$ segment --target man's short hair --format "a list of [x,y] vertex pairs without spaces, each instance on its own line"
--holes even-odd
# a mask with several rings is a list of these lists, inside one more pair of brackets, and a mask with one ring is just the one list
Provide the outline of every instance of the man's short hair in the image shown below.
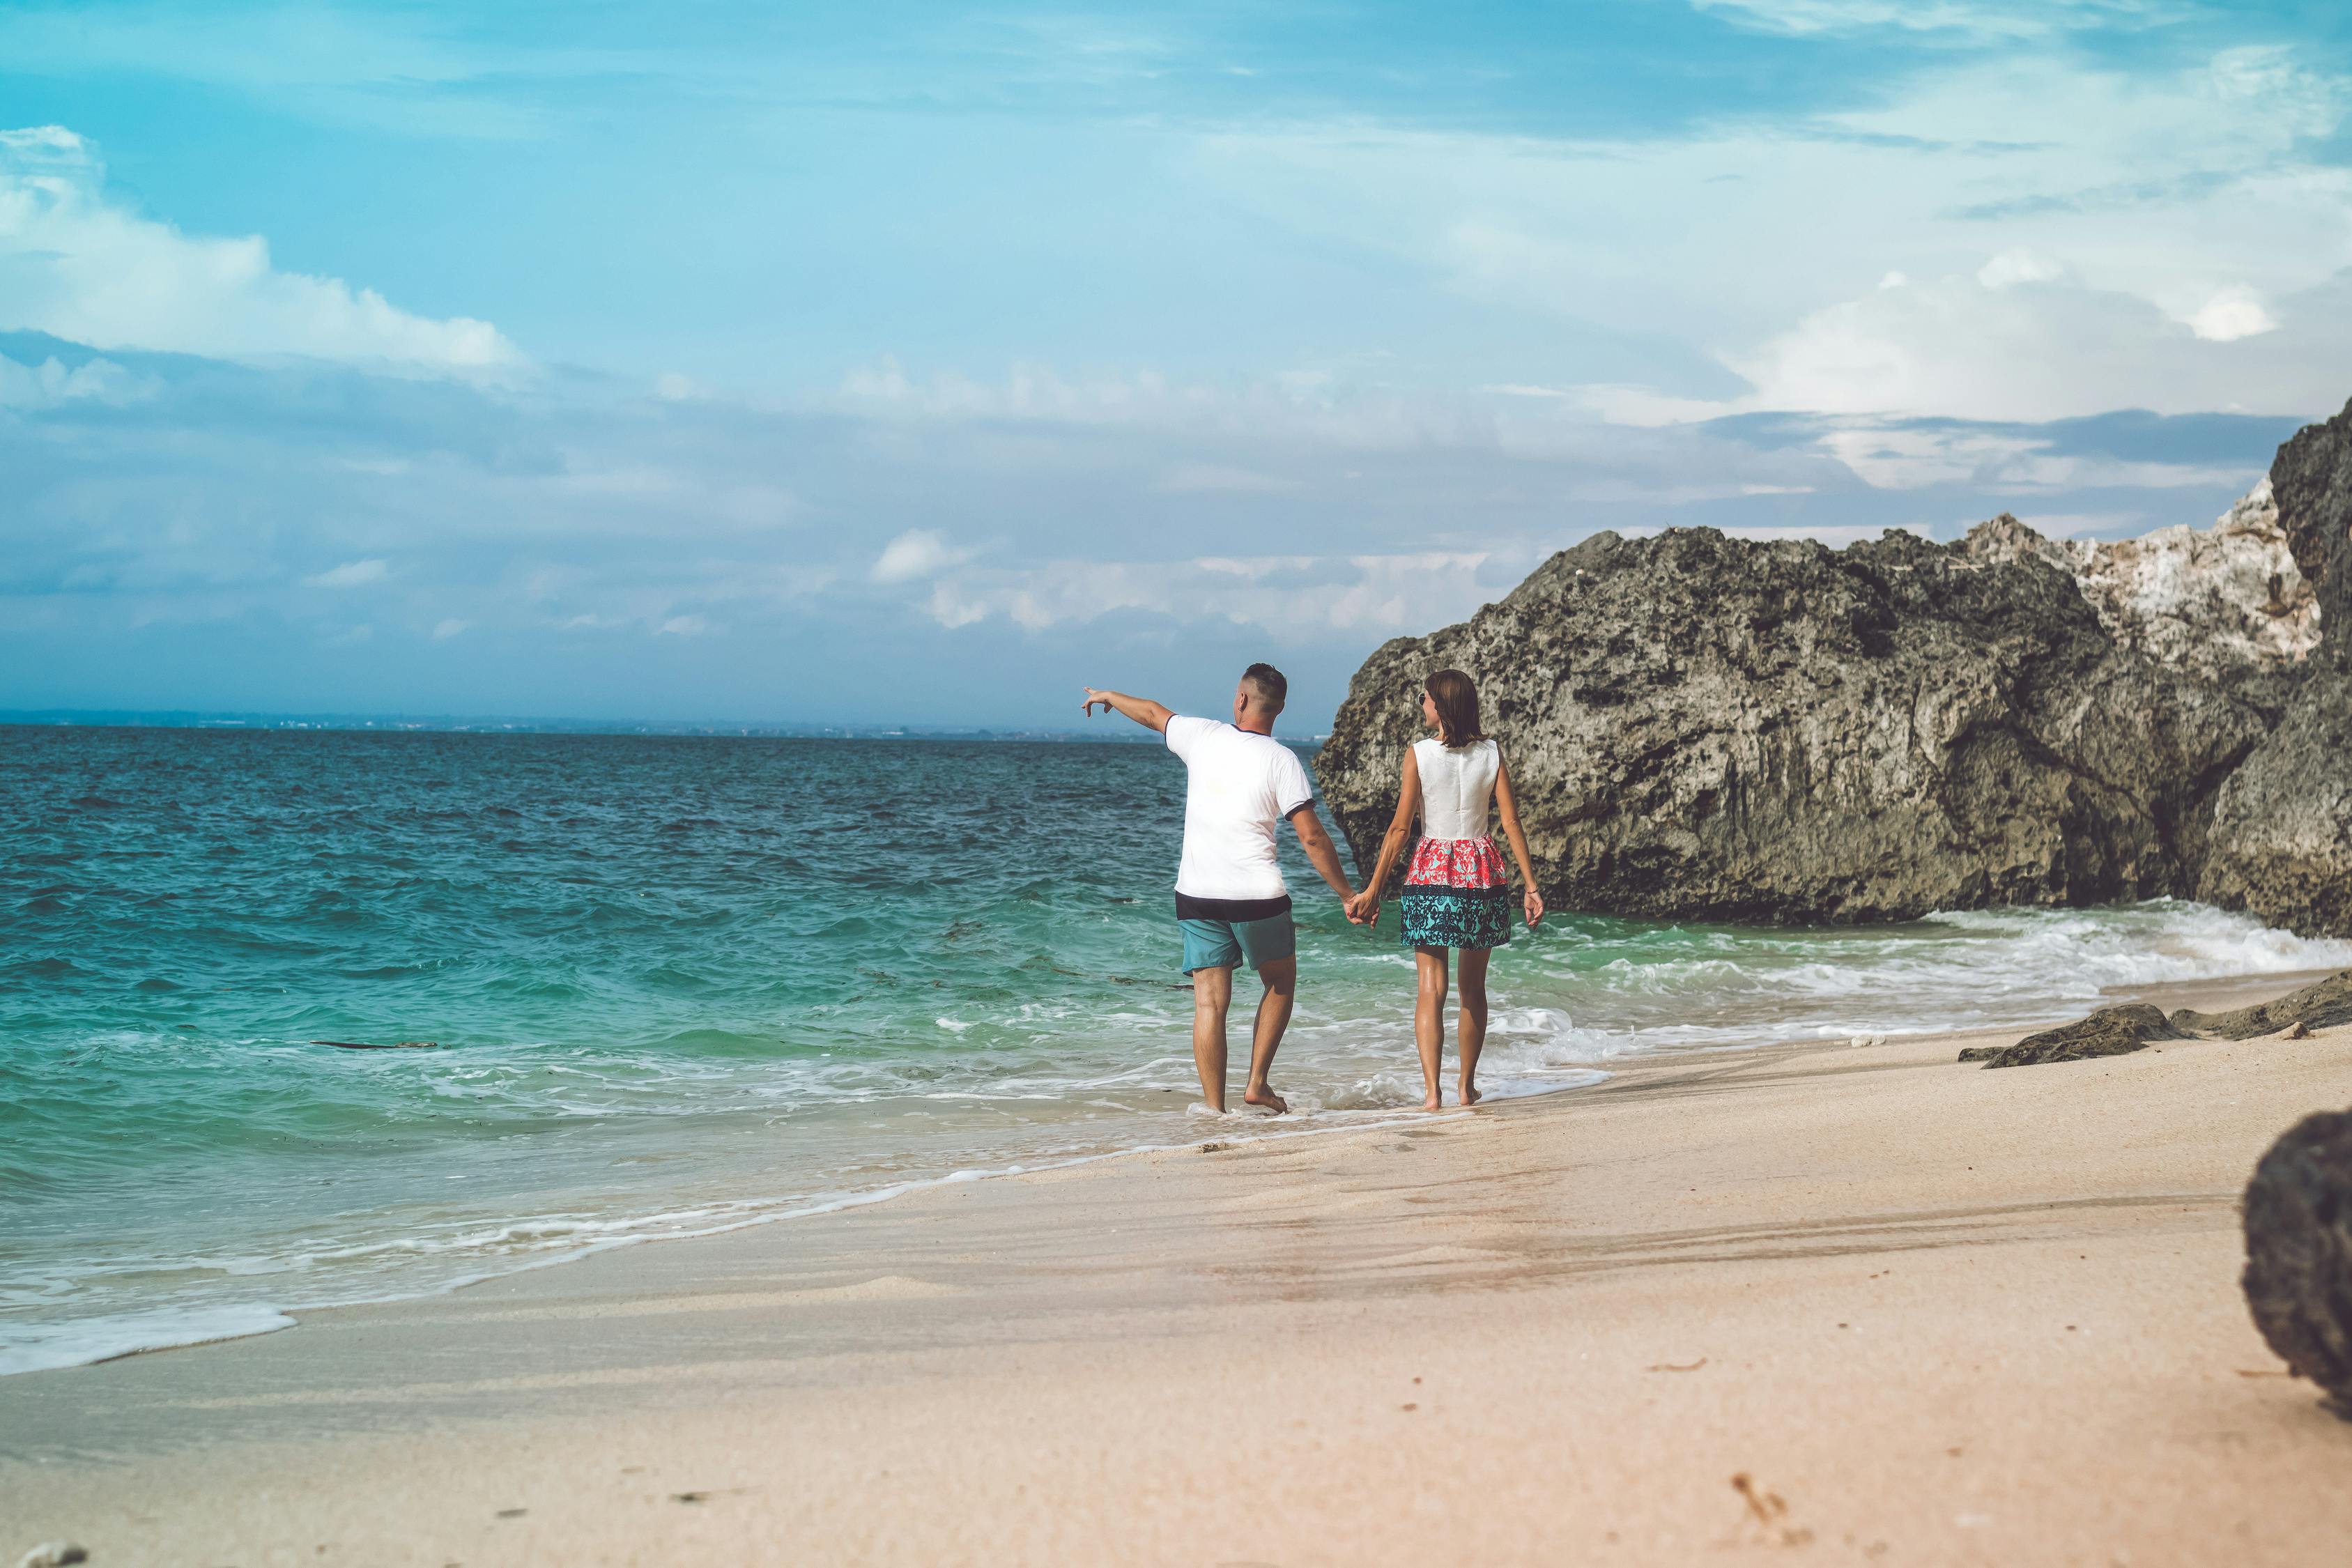
[[1284,675],[1272,665],[1263,662],[1251,664],[1243,673],[1243,679],[1254,685],[1263,704],[1273,712],[1278,713],[1286,704],[1287,682]]

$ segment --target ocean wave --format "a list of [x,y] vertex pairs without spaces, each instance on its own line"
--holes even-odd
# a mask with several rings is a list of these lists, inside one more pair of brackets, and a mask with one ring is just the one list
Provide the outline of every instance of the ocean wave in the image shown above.
[[[0,982],[0,1344],[46,1365],[217,1332],[329,1302],[415,1293],[610,1246],[870,1201],[953,1173],[1034,1168],[1197,1136],[1190,1002],[1166,889],[1182,813],[1182,773],[1150,749],[751,744],[315,736],[299,742],[163,731],[80,740],[36,766],[0,752],[0,816],[26,825],[0,883],[19,928]],[[2164,900],[2124,909],[1957,912],[1895,927],[1790,931],[1558,916],[1495,957],[1484,1082],[1496,1097],[1587,1087],[1643,1052],[2031,1022],[2138,985],[2352,965],[2352,944],[2307,942],[2197,904]],[[1393,935],[1350,928],[1293,853],[1302,962],[1297,1012],[1275,1071],[1303,1133],[1417,1119],[1423,1091],[1411,1018],[1413,960]],[[1237,1079],[1256,990],[1243,979],[1230,1033]],[[435,1051],[343,1051],[311,1041],[433,1039]],[[1216,1137],[1276,1136],[1253,1118],[1232,1118]],[[868,808],[877,776],[893,782],[887,824]]]

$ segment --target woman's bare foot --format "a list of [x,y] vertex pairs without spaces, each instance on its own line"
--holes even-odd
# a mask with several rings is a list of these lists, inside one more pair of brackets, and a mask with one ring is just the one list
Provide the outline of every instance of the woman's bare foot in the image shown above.
[[1464,1082],[1459,1089],[1459,1102],[1465,1107],[1475,1105],[1483,1099],[1483,1093],[1472,1085]]
[[1424,1110],[1434,1111],[1442,1109],[1443,1104],[1441,1091],[1433,1089],[1426,1095],[1423,1107]]
[[1277,1114],[1286,1114],[1288,1109],[1286,1100],[1274,1091],[1268,1083],[1258,1083],[1246,1088],[1243,1096],[1244,1103],[1270,1109]]

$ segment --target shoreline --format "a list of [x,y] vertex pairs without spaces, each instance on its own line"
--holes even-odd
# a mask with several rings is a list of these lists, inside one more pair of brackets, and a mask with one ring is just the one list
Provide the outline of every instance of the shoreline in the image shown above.
[[[564,1267],[631,1247],[692,1242],[886,1204],[940,1187],[1045,1175],[1119,1160],[1185,1152],[1209,1141],[1237,1147],[1278,1140],[1366,1132],[1438,1122],[1476,1110],[1450,1105],[1435,1114],[1417,1108],[1355,1113],[1366,1119],[1322,1125],[1285,1125],[1290,1118],[1229,1111],[1223,1123],[1208,1122],[1205,1112],[1181,1112],[1202,1120],[1205,1139],[1126,1146],[1035,1164],[962,1169],[793,1205],[791,1200],[776,1208],[703,1228],[621,1236],[414,1290],[309,1304],[257,1302],[179,1309],[71,1321],[61,1328],[163,1319],[157,1332],[174,1335],[186,1320],[216,1321],[231,1316],[280,1321],[215,1332],[194,1329],[195,1337],[163,1339],[87,1357],[22,1368],[0,1365],[0,1391],[11,1378],[108,1364],[142,1356],[193,1350],[287,1331],[323,1313],[430,1300],[513,1277]],[[1481,1105],[1532,1100],[1599,1088],[1612,1074],[1594,1068],[1595,1081],[1567,1084],[1529,1093],[1486,1095]],[[1274,1129],[1258,1133],[1227,1130],[1233,1125]],[[1769,1047],[1722,1047],[1726,1051]]]
[[[1685,1561],[1704,1552],[1805,1542],[1833,1560],[1975,1563],[2303,1561],[2352,1530],[2352,1435],[2263,1349],[2236,1295],[2235,1196],[2262,1146],[2304,1112],[2352,1100],[2352,1026],[2301,1041],[2173,1042],[2126,1057],[1988,1073],[1950,1060],[1971,1034],[1643,1058],[1600,1086],[1318,1135],[1201,1142],[1012,1179],[941,1184],[891,1202],[663,1247],[627,1247],[429,1299],[311,1313],[295,1331],[0,1381],[0,1514],[36,1539],[77,1539],[100,1561],[631,1562],[677,1550],[838,1561]],[[1735,1471],[1788,1504],[1767,1522],[1730,1489]]]
[[[929,1189],[968,1182],[1005,1180],[1185,1150],[1205,1141],[1244,1144],[1289,1138],[1329,1136],[1422,1125],[1471,1112],[1453,1103],[1434,1114],[1407,1105],[1377,1111],[1323,1113],[1366,1118],[1321,1125],[1283,1125],[1286,1119],[1237,1111],[1218,1124],[1199,1107],[1178,1113],[1198,1122],[1202,1139],[1129,1145],[1040,1163],[959,1170],[849,1193],[783,1201],[778,1207],[709,1226],[593,1240],[543,1257],[530,1257],[425,1288],[313,1303],[258,1301],[148,1311],[71,1321],[58,1328],[91,1330],[130,1323],[153,1323],[154,1341],[33,1365],[0,1365],[0,1389],[12,1378],[106,1364],[137,1356],[199,1349],[286,1331],[322,1313],[433,1300],[508,1278],[584,1262],[593,1257],[642,1246],[689,1242],[897,1201]],[[2214,1011],[2262,1002],[2336,972],[2333,967],[2246,973],[2204,980],[2156,982],[2101,987],[2099,1003],[2138,1001]],[[1598,1079],[1518,1093],[1490,1091],[1481,1101],[1486,1108],[1598,1090],[1628,1068],[1654,1066],[1685,1058],[1696,1061],[1787,1049],[1827,1049],[1848,1046],[1847,1037],[1825,1034],[1818,1039],[1636,1048],[1625,1057],[1583,1068]],[[1888,1033],[1881,1045],[1913,1045],[1949,1039],[1955,1048],[2013,1031],[2000,1028]],[[2019,1036],[2063,1020],[2014,1026]],[[213,1330],[231,1318],[251,1326]],[[655,1224],[658,1215],[630,1222]]]

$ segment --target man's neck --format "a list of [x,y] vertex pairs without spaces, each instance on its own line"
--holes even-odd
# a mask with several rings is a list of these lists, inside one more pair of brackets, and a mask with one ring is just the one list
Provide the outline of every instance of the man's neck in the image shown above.
[[1245,732],[1259,734],[1271,738],[1273,726],[1270,720],[1260,720],[1252,719],[1237,721],[1235,727]]

